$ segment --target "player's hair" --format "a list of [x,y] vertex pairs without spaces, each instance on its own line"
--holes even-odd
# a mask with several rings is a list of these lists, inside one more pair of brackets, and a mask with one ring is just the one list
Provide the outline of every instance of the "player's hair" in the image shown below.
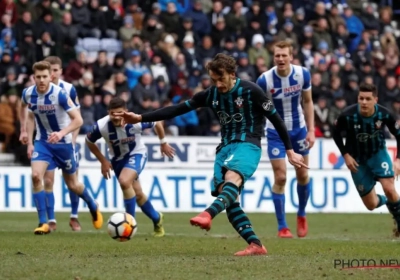
[[45,58],[44,61],[46,61],[50,63],[52,65],[60,65],[58,66],[62,67],[62,62],[60,58],[56,56],[49,56]]
[[35,73],[35,71],[40,71],[49,70],[50,73],[51,69],[51,66],[49,62],[45,61],[40,61],[35,63],[34,63],[32,67],[33,72]]
[[113,97],[110,102],[108,106],[108,110],[120,108],[126,108],[126,103],[122,98],[118,97]]
[[289,49],[289,53],[292,54],[293,52],[293,46],[291,42],[285,41],[280,41],[274,44],[274,48],[278,48],[282,49],[287,48]]
[[220,76],[222,76],[225,70],[228,74],[232,74],[236,73],[237,66],[236,61],[233,57],[226,54],[220,53],[218,53],[207,65],[206,67],[207,71],[211,71],[216,74]]
[[378,96],[377,87],[373,84],[361,83],[359,87],[359,92],[372,92],[372,94],[375,98],[376,97]]

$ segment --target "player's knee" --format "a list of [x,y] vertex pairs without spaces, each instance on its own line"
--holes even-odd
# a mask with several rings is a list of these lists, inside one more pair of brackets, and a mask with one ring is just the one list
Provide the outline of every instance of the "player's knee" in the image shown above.
[[119,178],[119,183],[122,190],[126,190],[127,189],[132,188],[132,181],[124,179],[125,178],[121,178],[120,180]]
[[53,186],[54,182],[52,178],[46,178],[45,176],[44,181],[44,187],[46,191],[50,191],[53,190]]
[[275,176],[275,183],[274,185],[280,186],[279,187],[284,189],[287,180],[286,173],[282,172],[277,172]]
[[299,185],[306,185],[309,181],[309,177],[307,173],[308,172],[302,172],[297,175],[297,181]]
[[224,178],[225,180],[225,182],[229,182],[234,184],[239,187],[240,186],[241,186],[243,181],[241,175],[236,172],[230,170],[228,171],[227,171]]
[[34,185],[41,183],[42,179],[43,179],[40,173],[41,172],[36,171],[32,171],[32,181]]

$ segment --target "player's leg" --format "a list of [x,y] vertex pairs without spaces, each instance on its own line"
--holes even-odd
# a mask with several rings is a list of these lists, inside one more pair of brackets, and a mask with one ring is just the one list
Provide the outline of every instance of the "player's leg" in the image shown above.
[[268,155],[273,169],[274,177],[274,183],[272,189],[272,195],[275,211],[276,218],[278,223],[278,237],[283,238],[292,238],[293,236],[289,229],[286,221],[285,208],[285,191],[287,168],[285,159],[286,155],[286,151],[284,145],[278,135],[276,131],[268,129],[267,134],[267,145]]
[[369,159],[368,163],[376,179],[378,179],[382,186],[384,192],[387,198],[386,204],[396,223],[396,228],[394,232],[396,236],[400,236],[400,197],[398,193],[395,188],[394,179],[394,173],[392,161],[387,151],[385,150],[380,150],[374,157],[374,159]]
[[49,165],[44,175],[44,186],[46,202],[46,207],[48,222],[50,230],[51,231],[55,231],[56,229],[56,222],[54,209],[55,203],[54,195],[53,191],[54,183],[55,170],[56,166],[55,167],[54,161],[53,163]]
[[[214,165],[214,183],[211,190],[211,195],[217,198],[219,194],[219,190],[221,190],[225,182],[224,177],[227,170],[223,168],[225,159],[227,159],[230,151],[230,145],[228,145],[219,150],[216,155]],[[204,211],[198,215],[190,220],[191,225],[198,226],[202,229],[210,230],[212,225],[212,217],[208,212]]]
[[[296,170],[296,171],[298,202],[299,203],[297,215],[297,233],[298,237],[305,237],[308,232],[308,226],[307,222],[305,209],[310,195],[310,180],[308,170],[309,169],[301,168]],[[304,162],[307,166],[309,162],[309,151],[308,146],[306,142],[307,131],[305,127],[299,129],[294,133],[292,142],[293,146],[295,152],[302,155],[304,159]]]
[[116,164],[113,164],[113,168],[116,175],[118,179],[123,195],[125,209],[126,213],[127,213],[135,217],[136,211],[136,203],[137,201],[135,192],[132,185],[135,180],[136,180],[138,175],[136,171],[128,167],[125,167],[120,163]]
[[102,227],[103,222],[103,218],[98,205],[90,194],[86,187],[79,181],[76,172],[76,164],[72,144],[57,144],[52,147],[53,151],[53,155],[57,166],[62,169],[63,175],[64,180],[68,188],[74,192],[87,203],[91,215],[94,228],[98,229]]
[[357,168],[357,173],[351,172],[352,178],[358,192],[366,208],[371,211],[382,206],[386,204],[387,200],[385,196],[376,194],[375,187],[376,181],[373,172],[370,167],[366,164],[360,164]]
[[[71,209],[70,220],[69,224],[72,230],[75,231],[79,231],[81,230],[81,226],[78,219],[79,197],[78,195],[70,190],[68,190],[71,204]],[[76,169],[76,174],[78,177],[79,163],[79,154],[78,154],[75,149]]]
[[145,215],[152,220],[154,228],[154,232],[153,233],[154,237],[162,237],[165,235],[165,231],[163,225],[164,217],[162,213],[157,211],[156,211],[151,202],[145,194],[144,194],[139,180],[137,180],[133,182],[133,187],[135,191],[136,195],[137,203],[140,208]]
[[47,148],[48,144],[36,141],[34,145],[34,151],[32,154],[31,166],[32,172],[33,200],[34,199],[38,214],[39,222],[38,227],[34,230],[34,234],[39,235],[46,234],[50,233],[50,229],[47,222],[46,203],[46,195],[44,190],[43,181],[44,175],[50,163],[52,163],[52,157],[50,152]]
[[[125,163],[122,172],[127,172],[134,173],[133,180],[129,180],[126,184],[130,183],[130,186],[133,187],[134,192],[136,195],[135,201],[141,208],[144,214],[148,217],[153,221],[154,229],[154,237],[161,237],[165,235],[165,232],[162,224],[163,222],[163,215],[155,210],[151,202],[147,198],[147,197],[143,192],[138,178],[140,174],[144,168],[147,161],[147,154],[133,154],[129,159],[127,163]],[[122,173],[119,178],[123,177]]]
[[[219,213],[226,209],[228,219],[234,228],[249,245],[245,250],[237,252],[235,256],[262,255],[267,254],[267,251],[256,234],[254,233],[251,222],[241,207],[238,201],[240,191],[244,184],[254,173],[258,166],[261,155],[261,149],[253,144],[247,143],[232,143],[226,147],[225,153],[220,154],[226,156],[224,161],[218,160],[215,164],[216,178],[215,183],[219,182],[222,172],[224,182],[219,183],[218,190],[212,189],[212,195],[217,197],[213,204],[202,213],[208,214],[211,220]],[[220,168],[219,172],[217,168]]]

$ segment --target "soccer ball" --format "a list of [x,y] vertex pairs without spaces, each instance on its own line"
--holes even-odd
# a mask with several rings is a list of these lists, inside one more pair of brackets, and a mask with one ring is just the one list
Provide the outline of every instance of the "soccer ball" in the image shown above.
[[136,234],[137,228],[137,223],[134,217],[131,215],[127,213],[114,213],[109,219],[107,225],[107,230],[110,237],[117,241],[122,242],[128,241]]

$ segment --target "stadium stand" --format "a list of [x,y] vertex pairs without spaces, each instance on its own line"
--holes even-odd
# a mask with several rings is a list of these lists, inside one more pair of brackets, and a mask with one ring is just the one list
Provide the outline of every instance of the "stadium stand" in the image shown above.
[[[400,116],[400,94],[399,31],[398,27],[400,11],[399,1],[385,0],[370,1],[358,0],[295,0],[291,1],[247,0],[199,0],[189,1],[167,0],[51,0],[1,0],[0,5],[0,55],[1,59],[0,70],[0,140],[1,144],[0,161],[10,161],[10,154],[15,154],[18,162],[24,162],[25,149],[18,142],[19,125],[17,113],[22,89],[32,84],[32,64],[50,55],[61,56],[64,66],[64,79],[76,86],[81,102],[85,128],[106,114],[106,107],[112,96],[120,96],[127,100],[131,110],[142,113],[183,101],[210,84],[204,65],[218,52],[229,53],[238,60],[238,78],[255,81],[258,75],[272,67],[271,47],[276,40],[290,40],[295,47],[294,63],[302,65],[312,70],[313,97],[315,104],[316,136],[330,138],[331,126],[343,107],[356,101],[357,86],[360,81],[376,84],[379,88],[379,102],[392,109],[395,115]],[[164,122],[169,135],[190,135],[215,136],[219,134],[219,123],[207,108]]]

